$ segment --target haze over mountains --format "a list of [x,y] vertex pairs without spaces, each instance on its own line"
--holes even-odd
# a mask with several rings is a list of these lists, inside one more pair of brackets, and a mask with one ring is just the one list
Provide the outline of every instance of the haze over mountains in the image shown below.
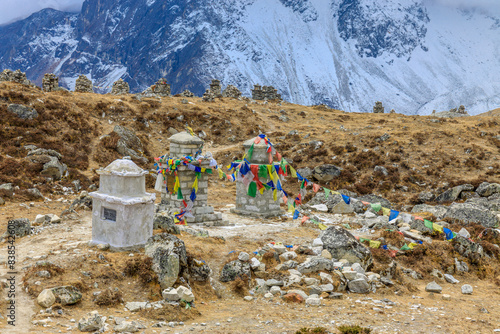
[[107,92],[112,83],[121,77],[130,83],[132,91],[142,91],[161,77],[167,78],[174,94],[188,89],[200,96],[213,78],[221,79],[223,86],[233,84],[249,96],[253,84],[274,85],[286,100],[307,105],[323,103],[346,111],[371,111],[375,101],[383,101],[385,108],[408,114],[429,114],[434,110],[446,110],[463,104],[472,115],[500,107],[500,16],[480,10],[456,8],[431,1],[395,0],[370,1],[366,0],[220,0],[216,2],[181,0],[86,0],[79,14],[45,9],[25,19],[0,28],[0,68],[20,69],[39,85],[44,73],[52,72],[60,76],[62,85],[72,90],[79,74],[86,74],[102,92]]

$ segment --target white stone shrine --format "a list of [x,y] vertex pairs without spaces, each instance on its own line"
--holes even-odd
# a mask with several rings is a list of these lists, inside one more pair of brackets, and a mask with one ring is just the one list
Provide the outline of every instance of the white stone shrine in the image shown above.
[[105,168],[97,171],[100,176],[99,190],[89,194],[93,199],[92,232],[92,239],[91,244],[109,244],[111,250],[120,251],[128,251],[142,247],[153,233],[154,203],[156,196],[145,191],[145,176],[148,172],[141,169],[127,157],[115,161]]

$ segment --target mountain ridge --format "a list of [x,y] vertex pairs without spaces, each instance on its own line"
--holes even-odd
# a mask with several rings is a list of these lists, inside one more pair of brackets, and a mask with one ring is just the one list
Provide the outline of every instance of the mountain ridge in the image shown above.
[[103,93],[119,78],[126,80],[134,92],[142,91],[162,76],[171,84],[173,94],[188,89],[201,96],[211,79],[218,78],[224,85],[233,84],[249,97],[253,84],[273,85],[289,101],[308,105],[323,104],[348,111],[370,111],[375,101],[381,100],[387,108],[408,114],[429,114],[434,110],[447,110],[464,104],[472,115],[500,107],[500,82],[494,78],[500,75],[498,67],[500,39],[498,18],[476,11],[464,11],[422,1],[404,0],[385,0],[375,4],[366,0],[297,1],[293,0],[223,0],[215,4],[185,0],[159,1],[152,0],[132,1],[109,1],[85,0],[80,14],[58,12],[53,10],[36,13],[25,19],[0,28],[0,67],[25,70],[29,78],[39,84],[44,73],[55,72],[63,86],[72,89],[78,74],[86,74]]

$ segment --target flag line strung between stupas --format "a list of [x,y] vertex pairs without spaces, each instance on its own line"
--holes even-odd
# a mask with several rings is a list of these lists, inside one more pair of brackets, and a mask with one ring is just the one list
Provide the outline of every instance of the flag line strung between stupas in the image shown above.
[[[311,185],[315,193],[323,189],[327,200],[330,194],[339,195],[347,205],[358,200],[314,183],[300,175],[280,154],[265,134],[260,134],[244,156],[242,160],[231,163],[228,167],[229,171],[234,170],[232,174],[225,174],[217,163],[215,159],[211,158],[209,166],[217,170],[220,178],[233,182],[237,180],[243,182],[248,188],[247,194],[252,197],[256,197],[257,191],[262,194],[267,190],[273,190],[273,200],[277,201],[280,197],[288,208],[288,212],[293,214],[293,220],[299,219],[300,213],[298,209],[307,192],[307,186]],[[192,161],[202,162],[190,156],[183,157],[179,159],[167,159],[163,156],[154,160],[158,162],[167,164],[167,168],[160,168],[159,164],[155,163],[158,173],[163,175],[167,193],[177,194],[177,198],[183,201],[184,208],[180,208],[181,212],[175,215],[176,220],[185,224],[184,217],[192,216],[191,212],[198,189],[198,180],[203,172],[213,174],[212,168],[203,168],[193,165]],[[195,171],[197,176],[193,184],[191,193],[187,203],[182,193],[176,168],[181,164],[185,165],[191,170]],[[253,165],[248,162],[252,159],[254,144],[259,144],[263,139],[268,146],[267,151],[270,165]],[[301,182],[299,194],[294,201],[289,201],[288,195],[284,190],[281,183],[288,174],[288,167],[292,177],[296,178]],[[448,241],[455,238],[457,234],[449,229],[418,216],[402,212],[402,215],[408,215],[424,222],[425,226],[435,232],[444,233]],[[376,212],[382,211],[383,215],[389,216],[389,221],[396,219],[401,212],[383,207],[378,203],[372,204],[361,200],[363,206],[369,206]],[[175,182],[173,192],[169,191],[166,181],[166,172],[175,174]],[[312,220],[322,230],[327,229],[324,224]],[[259,177],[267,179],[268,175],[271,181],[265,184],[260,181]],[[274,154],[280,160],[279,164],[272,163]],[[414,248],[405,244],[401,250],[405,250]],[[303,214],[302,223],[310,219]],[[409,244],[413,246],[421,242],[413,241]],[[194,136],[192,129],[187,127],[189,133]],[[202,154],[201,149],[195,153]],[[369,243],[374,246],[378,243]]]

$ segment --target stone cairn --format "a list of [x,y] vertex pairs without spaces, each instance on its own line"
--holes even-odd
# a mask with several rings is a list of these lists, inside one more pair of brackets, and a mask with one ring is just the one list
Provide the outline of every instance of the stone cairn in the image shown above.
[[282,100],[281,96],[273,86],[261,86],[257,84],[253,86],[255,87],[252,91],[252,99],[257,100]]
[[210,90],[214,96],[215,97],[222,97],[221,90],[221,85],[219,80],[215,79],[213,79],[210,85]]
[[215,98],[214,94],[213,93],[210,89],[207,89],[204,94],[203,93],[202,100],[205,102],[213,102]]
[[382,102],[378,101],[376,103],[375,101],[375,106],[373,108],[373,113],[384,113],[384,108],[382,104]]
[[120,78],[118,81],[114,82],[112,87],[111,94],[114,95],[120,95],[129,94],[130,90],[129,84]]
[[[258,192],[255,198],[248,195],[248,187],[242,182],[236,182],[236,205],[234,209],[231,209],[231,212],[243,215],[246,215],[259,218],[267,218],[282,215],[283,213],[280,208],[280,198],[278,201],[274,201],[273,196],[273,191],[271,190],[264,191],[262,195]],[[257,144],[254,143],[260,137],[255,137],[243,143],[246,156],[251,147],[254,146],[253,152],[249,163],[252,165],[265,165],[269,165],[269,156],[267,150],[267,145],[263,139]],[[265,177],[259,177],[259,179],[263,184],[267,184],[271,180],[269,176]]]
[[57,76],[55,74],[51,73],[46,73],[43,78],[42,81],[42,90],[46,92],[58,91],[59,87],[59,80]]
[[88,79],[85,75],[80,75],[77,79],[75,85],[75,92],[91,93],[95,92],[93,90],[93,86],[92,81]]
[[242,95],[242,93],[236,87],[232,85],[228,85],[221,95],[224,97],[234,98],[236,99],[241,97]]
[[188,90],[184,90],[180,95],[180,96],[190,98],[194,97],[194,93],[192,93],[192,92]]
[[[187,223],[203,223],[212,222],[220,224],[222,217],[222,213],[215,213],[213,208],[207,204],[208,196],[208,174],[202,171],[198,180],[198,190],[192,210],[193,217],[186,217]],[[170,142],[170,151],[169,156],[174,159],[178,159],[187,156],[195,157],[200,148],[204,142],[203,140],[186,132],[180,132],[169,138]],[[197,176],[195,171],[189,169],[187,165],[180,164],[177,170],[181,191],[187,201],[191,193],[193,184]],[[162,205],[166,205],[171,211],[184,207],[182,199],[178,199],[176,194],[168,194],[164,188],[162,191]],[[200,161],[193,161],[192,164],[201,168],[209,168],[210,161],[206,159]],[[175,182],[175,176],[167,174],[167,184],[171,191]]]
[[0,74],[0,82],[5,81],[15,82],[21,84],[33,86],[35,85],[29,80],[27,78],[25,73],[20,71],[19,69],[15,71],[12,71],[8,69],[6,69],[1,73]]
[[160,78],[151,88],[152,92],[157,95],[160,96],[166,97],[171,95],[171,89],[170,84],[168,84],[166,79],[164,78]]
[[460,105],[457,111],[457,113],[463,114],[467,114],[469,113],[465,110],[465,106],[464,105]]

